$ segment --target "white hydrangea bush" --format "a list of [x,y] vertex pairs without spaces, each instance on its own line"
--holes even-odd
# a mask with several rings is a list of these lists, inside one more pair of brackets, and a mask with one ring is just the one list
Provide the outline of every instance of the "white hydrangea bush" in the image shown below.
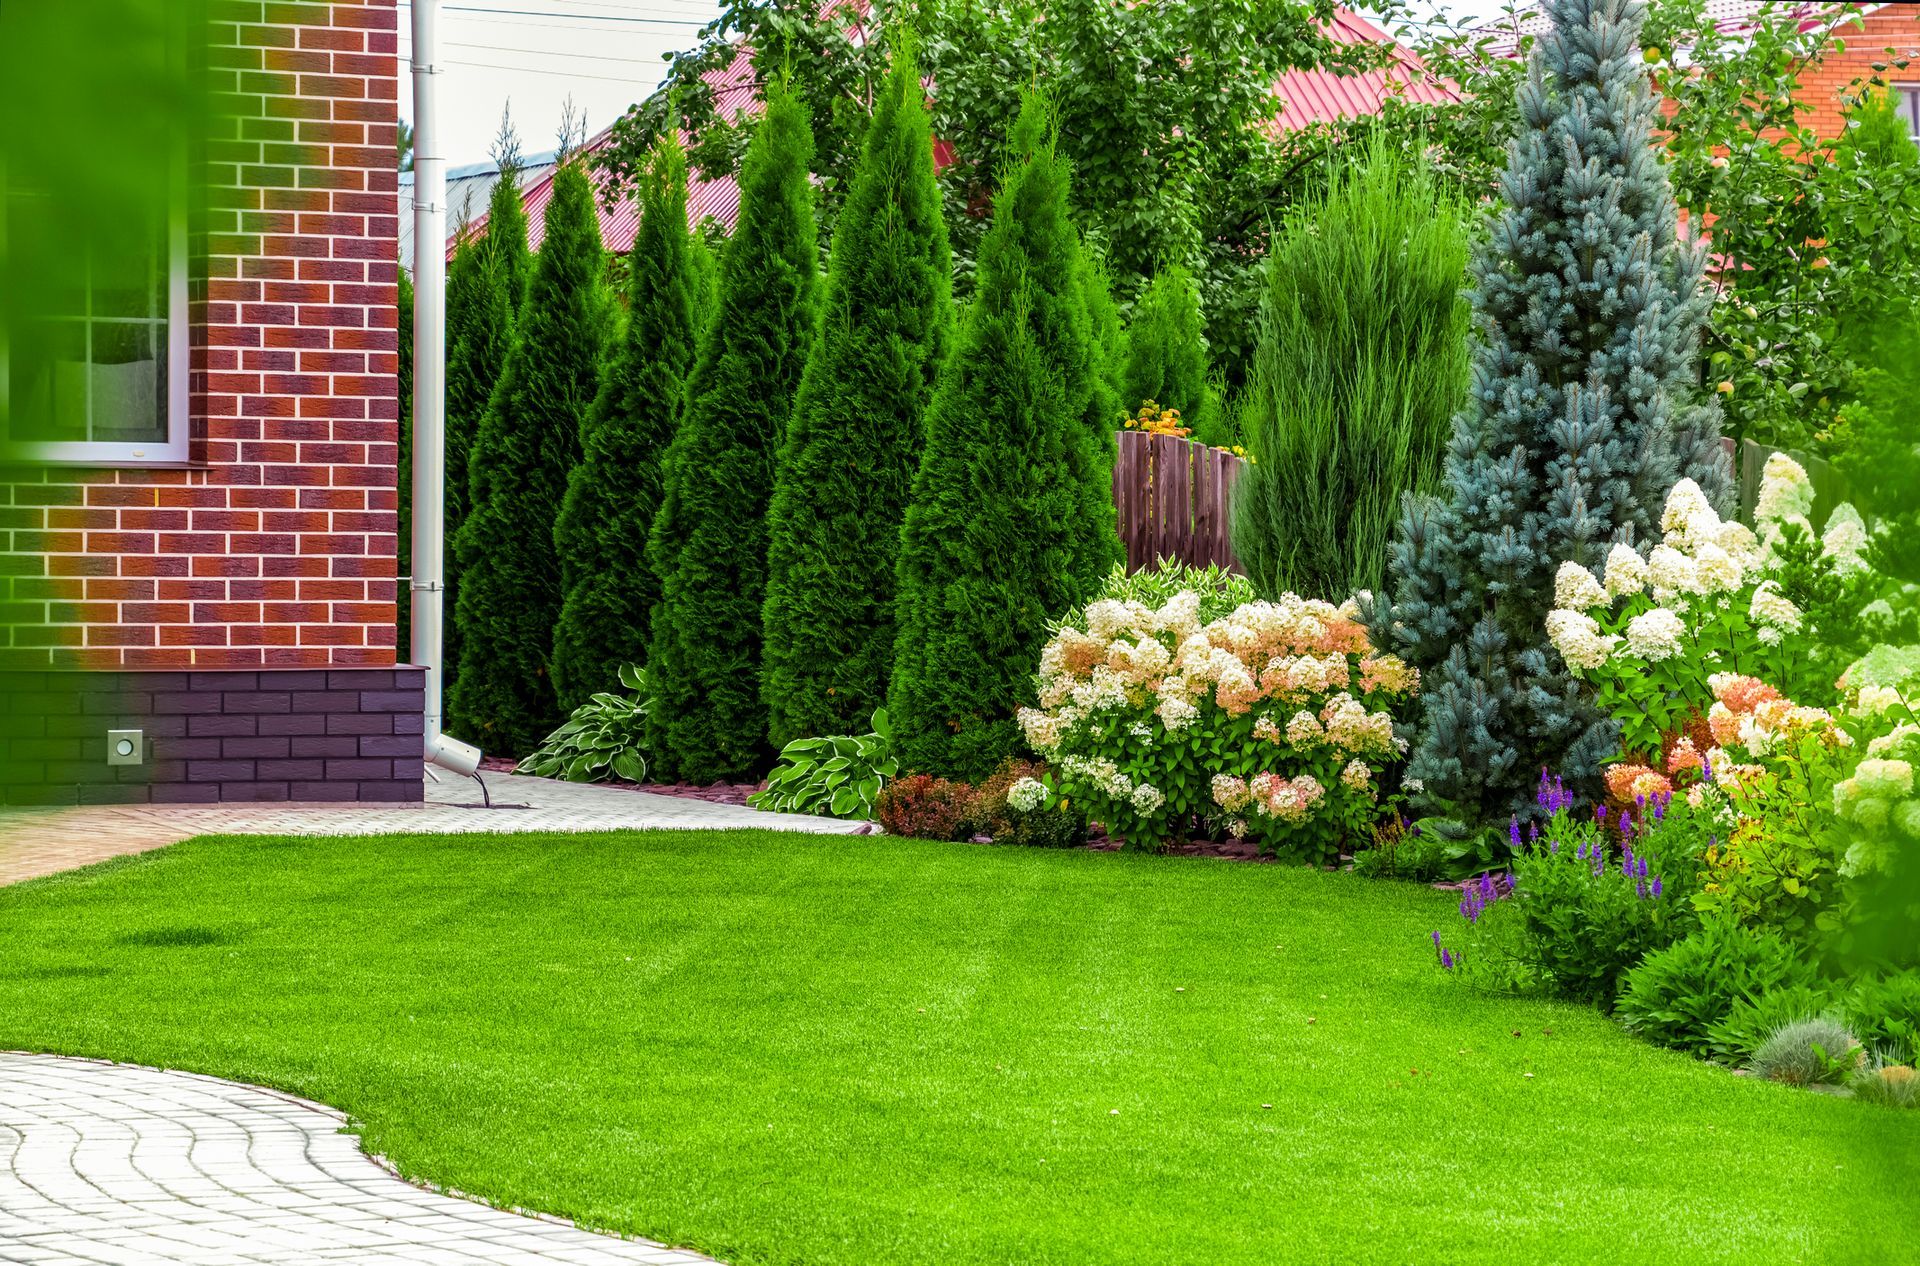
[[1406,746],[1394,733],[1394,710],[1417,691],[1418,673],[1393,655],[1375,653],[1352,601],[1340,606],[1287,594],[1277,602],[1245,602],[1223,618],[1202,624],[1198,594],[1185,590],[1156,609],[1133,601],[1096,601],[1079,623],[1061,627],[1042,653],[1035,706],[1019,714],[1029,743],[1049,764],[1059,792],[1132,846],[1158,849],[1198,828],[1220,826],[1274,853],[1311,861],[1331,860],[1344,842],[1385,811],[1379,777]]
[[[1757,531],[1719,517],[1694,481],[1683,479],[1670,491],[1661,520],[1662,539],[1644,555],[1626,543],[1613,544],[1598,574],[1577,562],[1563,562],[1555,579],[1555,607],[1544,621],[1550,642],[1573,673],[1596,685],[1601,703],[1623,724],[1622,751],[1652,757],[1711,696],[1710,680],[1715,674],[1742,673],[1785,685],[1793,683],[1804,617],[1771,576],[1772,551],[1786,523],[1806,524],[1814,499],[1811,483],[1800,465],[1776,452],[1765,467],[1756,513]],[[1844,504],[1834,513],[1821,540],[1825,552],[1842,571],[1866,567],[1867,530],[1855,509]]]

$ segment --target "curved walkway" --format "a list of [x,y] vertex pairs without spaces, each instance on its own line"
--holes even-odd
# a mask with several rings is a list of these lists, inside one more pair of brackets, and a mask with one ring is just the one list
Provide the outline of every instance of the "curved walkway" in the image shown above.
[[710,1259],[644,1241],[612,1238],[413,1187],[363,1155],[337,1111],[287,1095],[197,1075],[53,1056],[0,1053],[0,1262],[204,1266],[299,1266],[336,1262],[362,1266],[464,1266],[469,1263],[557,1266],[710,1266]]

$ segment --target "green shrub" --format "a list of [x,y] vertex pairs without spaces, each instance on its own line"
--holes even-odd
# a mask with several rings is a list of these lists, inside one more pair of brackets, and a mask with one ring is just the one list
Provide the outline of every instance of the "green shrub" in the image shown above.
[[1097,287],[1069,215],[1068,171],[1055,151],[1051,111],[1031,93],[1014,130],[1012,159],[978,258],[976,285],[954,354],[942,366],[901,540],[896,617],[898,628],[888,706],[895,723],[903,769],[953,776],[984,778],[1018,746],[1014,713],[1038,665],[1049,622],[1091,595],[1120,553],[1111,488],[1113,446],[1111,409],[1087,295]]
[[1445,838],[1405,819],[1395,818],[1375,825],[1371,845],[1353,854],[1353,869],[1356,874],[1369,879],[1396,879],[1427,883],[1443,878],[1448,872],[1451,859]]
[[1838,999],[1833,989],[1823,981],[1810,984],[1796,984],[1767,992],[1755,999],[1737,1001],[1724,1019],[1709,1025],[1705,1053],[1723,1063],[1738,1066],[1750,1060],[1770,1035],[1791,1024],[1818,1018],[1834,1019],[1839,1013]]
[[789,813],[807,813],[842,818],[873,819],[877,795],[898,770],[884,708],[872,714],[872,732],[857,736],[849,735],[796,739],[785,745],[764,789],[749,797],[749,803],[757,808]]
[[1856,1073],[1851,1083],[1856,1097],[1886,1107],[1909,1108],[1920,1107],[1920,1079],[1911,1065],[1880,1064],[1867,1067]]
[[1815,984],[1815,971],[1786,939],[1769,930],[1758,930],[1717,918],[1682,940],[1650,954],[1628,974],[1615,1010],[1629,1029],[1658,1044],[1700,1053],[1711,1048],[1713,1026],[1726,1021],[1740,1001],[1754,1002],[1772,991]]
[[761,678],[767,549],[766,519],[775,462],[816,325],[818,254],[809,171],[813,143],[806,106],[775,85],[752,135],[741,179],[739,221],[724,254],[717,307],[686,385],[686,411],[664,464],[664,496],[650,533],[647,558],[662,588],[652,613],[649,669],[656,695],[649,719],[650,751],[678,777],[703,782],[755,775],[769,764],[768,717]]
[[1337,600],[1354,591],[1379,589],[1402,496],[1434,485],[1454,413],[1466,393],[1469,306],[1462,293],[1469,247],[1466,209],[1421,165],[1412,165],[1378,137],[1364,158],[1336,171],[1324,196],[1297,206],[1276,234],[1251,377],[1239,404],[1240,425],[1253,463],[1242,470],[1233,497],[1234,550],[1264,597],[1290,591]]
[[879,99],[847,200],[838,215],[819,333],[811,350],[782,447],[768,511],[768,571],[764,610],[764,687],[772,743],[852,728],[885,702],[895,642],[894,600],[900,532],[924,440],[926,411],[937,372],[952,343],[951,263],[920,77],[911,53],[896,51],[893,68]]
[[546,737],[539,747],[519,764],[515,772],[579,782],[595,782],[614,777],[629,782],[644,782],[648,768],[645,756],[645,724],[648,702],[644,671],[630,665],[618,669],[618,683],[632,694],[596,693],[574,710],[565,723]]
[[964,837],[973,792],[968,784],[925,774],[914,774],[886,783],[876,798],[874,811],[878,821],[889,834],[906,837],[951,841]]
[[[1388,601],[1374,604],[1369,622],[1380,644],[1422,671],[1423,719],[1406,771],[1470,823],[1503,822],[1512,811],[1532,816],[1532,782],[1540,768],[1552,768],[1584,791],[1594,791],[1600,765],[1617,754],[1617,729],[1548,647],[1545,617],[1555,604],[1555,573],[1566,560],[1596,568],[1616,539],[1656,540],[1667,491],[1684,475],[1723,513],[1730,511],[1731,477],[1714,407],[1703,399],[1698,380],[1698,337],[1710,296],[1702,281],[1703,252],[1676,240],[1676,213],[1655,135],[1661,116],[1635,48],[1645,6],[1549,0],[1502,185],[1472,270],[1475,329],[1471,389],[1450,439],[1443,486],[1436,496],[1408,498],[1389,554]],[[1596,281],[1631,276],[1631,286]]]
[[1789,1023],[1768,1036],[1754,1053],[1751,1063],[1754,1072],[1766,1079],[1790,1085],[1843,1084],[1861,1065],[1863,1052],[1857,1039],[1842,1023],[1829,1018],[1814,1018]]
[[1852,1030],[1878,1054],[1892,1062],[1920,1065],[1920,971],[1910,970],[1885,976],[1866,976],[1856,982],[1844,1000],[1843,1011]]
[[1120,409],[1130,414],[1148,400],[1163,408],[1177,410],[1197,441],[1215,445],[1227,442],[1222,410],[1212,377],[1198,284],[1187,269],[1176,265],[1161,269],[1136,301],[1126,333],[1124,369],[1121,375]]
[[469,463],[469,510],[456,545],[461,571],[458,605],[461,661],[448,708],[459,732],[493,750],[516,754],[531,751],[563,715],[550,677],[550,652],[563,594],[553,531],[571,470],[580,453],[580,432],[598,388],[609,314],[594,194],[582,160],[575,157],[556,172],[540,251],[500,382],[473,445]]
[[611,685],[622,664],[646,659],[652,609],[659,596],[659,583],[644,557],[648,535],[663,495],[662,461],[681,420],[684,382],[696,345],[695,279],[690,261],[691,238],[685,227],[687,169],[676,131],[667,132],[638,181],[642,220],[630,257],[628,318],[624,336],[607,366],[583,432],[581,461],[573,470],[554,535],[561,557],[565,598],[554,636],[553,678],[562,703],[569,705]]
[[1089,836],[1086,818],[1062,798],[1048,793],[1035,793],[1033,784],[1044,784],[1047,769],[1039,763],[1011,760],[973,790],[962,825],[963,837],[986,836],[996,843],[1023,847],[1068,848],[1084,846]]

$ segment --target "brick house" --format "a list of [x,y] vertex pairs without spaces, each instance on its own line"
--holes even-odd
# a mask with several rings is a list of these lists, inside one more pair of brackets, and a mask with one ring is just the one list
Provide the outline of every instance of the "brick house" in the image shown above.
[[[396,0],[209,0],[205,48],[191,32],[184,39],[213,95],[206,135],[182,139],[172,179],[157,178],[137,284],[105,285],[90,258],[87,284],[0,347],[8,462],[3,501],[14,614],[3,647],[11,714],[5,733],[6,799],[60,802],[421,799],[421,670],[396,663],[397,237],[395,149],[399,90]],[[34,194],[15,171],[4,202],[14,250],[25,250]],[[137,731],[126,763],[108,763],[109,731]]]

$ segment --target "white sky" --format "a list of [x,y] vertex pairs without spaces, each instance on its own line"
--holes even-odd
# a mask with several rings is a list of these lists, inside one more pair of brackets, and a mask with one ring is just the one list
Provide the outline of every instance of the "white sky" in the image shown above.
[[[605,127],[635,102],[650,94],[665,75],[665,53],[695,47],[698,30],[719,14],[715,0],[441,0],[439,36],[445,73],[441,88],[444,153],[451,168],[487,158],[503,111],[509,104],[524,154],[553,149],[564,102],[570,96],[591,134]],[[410,6],[400,0],[401,112],[411,121]]]
[[[570,97],[592,133],[600,130],[653,90],[665,75],[664,54],[695,46],[698,29],[719,14],[716,0],[441,0],[440,37],[446,72],[443,88],[443,145],[450,167],[486,159],[504,107],[510,104],[525,154],[553,148],[564,102]],[[411,15],[407,0],[400,0],[403,116],[412,119],[410,76],[406,73]],[[1451,14],[1487,18],[1499,14],[1504,0],[1446,0]]]

